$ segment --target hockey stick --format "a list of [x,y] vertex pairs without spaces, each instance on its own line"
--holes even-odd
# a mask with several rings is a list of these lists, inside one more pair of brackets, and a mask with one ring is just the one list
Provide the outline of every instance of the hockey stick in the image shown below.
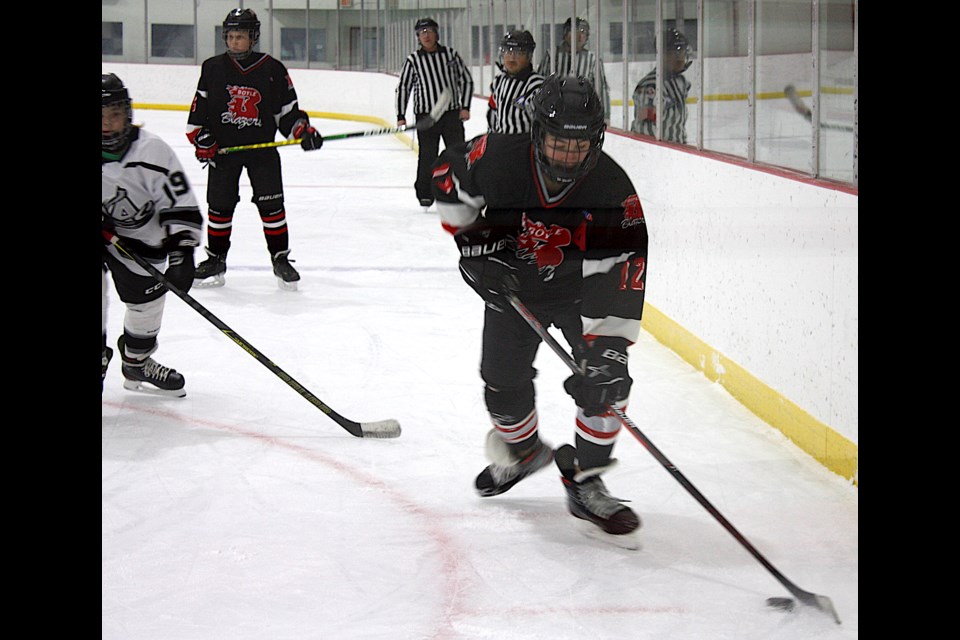
[[[738,531],[676,467],[640,430],[621,409],[611,406],[612,411],[620,421],[640,442],[668,472],[745,548],[799,601],[825,612],[833,617],[837,624],[841,622],[830,598],[802,590],[779,571]],[[508,290],[504,292],[511,305],[539,336],[564,362],[575,375],[583,373],[572,357],[543,326],[535,316],[523,304],[514,292]],[[794,601],[789,598],[771,597],[766,601],[769,606],[787,610],[794,609]]]
[[104,236],[123,254],[136,262],[160,283],[165,286],[215,326],[225,335],[295,390],[303,397],[355,437],[380,438],[397,438],[401,432],[400,424],[394,419],[362,423],[358,423],[343,417],[319,399],[218,318],[188,294],[174,285],[158,270],[140,256],[124,247],[117,236],[104,231]]
[[[784,94],[794,109],[809,122],[812,122],[812,112],[808,106],[801,100],[794,85],[790,84],[785,87]],[[853,132],[853,127],[849,125],[821,122],[819,128],[826,129]]]
[[[428,129],[435,125],[446,111],[452,100],[452,91],[448,88],[442,92],[436,104],[427,116],[421,119],[415,124],[410,124],[400,127],[392,127],[323,136],[324,142],[335,140],[400,133],[413,129],[422,130]],[[288,140],[246,145],[222,148],[218,150],[218,154],[222,155],[234,152],[247,150],[278,147],[300,144],[301,139]]]

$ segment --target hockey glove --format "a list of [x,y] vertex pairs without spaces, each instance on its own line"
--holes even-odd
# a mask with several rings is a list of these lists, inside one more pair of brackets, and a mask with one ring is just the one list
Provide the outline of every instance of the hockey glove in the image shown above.
[[186,232],[180,232],[166,239],[163,246],[167,251],[168,265],[165,275],[172,285],[185,293],[189,291],[193,283],[195,272],[194,250],[197,245],[197,241]]
[[505,228],[492,226],[484,218],[479,221],[458,231],[454,237],[461,255],[459,264],[462,277],[489,305],[498,310],[503,311],[506,304],[503,297],[505,291],[515,291],[519,290],[518,273],[519,261],[515,257]]
[[582,350],[580,362],[583,373],[573,375],[565,381],[564,387],[568,394],[572,396],[587,417],[606,414],[612,405],[628,398],[632,382],[628,369],[627,340],[623,338],[602,336],[597,338]]
[[102,205],[101,240],[104,245],[108,245],[111,244],[110,237],[116,235],[113,219],[106,210]]
[[195,132],[192,137],[188,133],[188,137],[195,147],[195,155],[200,162],[214,167],[216,166],[214,160],[219,150],[219,146],[211,131],[206,128],[202,128]]
[[314,127],[310,126],[309,122],[304,120],[298,120],[292,130],[292,136],[300,140],[302,149],[306,151],[317,150],[321,148],[323,144],[323,137]]

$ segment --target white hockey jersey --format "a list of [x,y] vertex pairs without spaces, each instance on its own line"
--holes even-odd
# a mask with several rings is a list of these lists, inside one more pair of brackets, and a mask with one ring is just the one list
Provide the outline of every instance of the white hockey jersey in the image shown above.
[[[102,215],[111,219],[115,232],[127,249],[136,253],[163,272],[167,255],[162,246],[166,238],[185,231],[195,239],[198,247],[202,240],[202,217],[196,198],[179,161],[171,147],[155,134],[135,127],[133,134],[134,139],[122,157],[114,161],[102,157]],[[106,249],[131,271],[141,275],[150,275],[111,244]]]

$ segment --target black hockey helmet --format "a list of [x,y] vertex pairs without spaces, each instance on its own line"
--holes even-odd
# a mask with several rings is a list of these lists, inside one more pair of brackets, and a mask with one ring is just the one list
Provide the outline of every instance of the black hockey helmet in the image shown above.
[[255,12],[251,9],[244,9],[238,8],[230,11],[227,15],[222,24],[222,35],[225,45],[227,41],[227,36],[230,31],[240,31],[245,30],[249,32],[251,41],[251,47],[248,52],[237,56],[228,51],[232,57],[246,57],[253,49],[259,41],[261,24]]
[[681,71],[688,69],[692,63],[692,50],[687,39],[682,33],[675,29],[666,29],[664,32],[664,48],[663,53],[672,52],[684,61],[684,65]]
[[101,109],[111,106],[120,106],[126,111],[126,124],[121,132],[109,134],[102,134],[102,151],[115,153],[127,145],[133,129],[132,118],[132,103],[127,89],[122,81],[117,75],[112,73],[102,74]]
[[536,46],[533,36],[528,30],[513,30],[506,33],[503,37],[500,44],[500,53],[502,54],[509,49],[515,49],[526,53],[531,57]]
[[[589,23],[586,19],[578,17],[576,22],[578,30],[582,30],[589,36],[591,27]],[[567,36],[571,31],[571,18],[567,18],[563,26],[563,37]]]
[[[606,127],[604,109],[592,83],[584,77],[550,75],[530,102],[532,120],[531,135],[534,146],[536,160],[542,172],[558,182],[571,182],[589,173],[596,165],[600,156]],[[591,143],[587,155],[578,165],[570,167],[559,166],[551,163],[545,145],[545,137],[548,133],[557,138],[587,140]]]
[[420,31],[424,29],[431,29],[437,34],[439,30],[439,26],[437,22],[431,18],[420,18],[415,24],[415,33],[419,34]]

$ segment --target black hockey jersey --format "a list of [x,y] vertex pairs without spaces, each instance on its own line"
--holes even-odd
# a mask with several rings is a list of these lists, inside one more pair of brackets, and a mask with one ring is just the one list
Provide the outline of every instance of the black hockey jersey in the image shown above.
[[489,134],[477,137],[462,145],[445,150],[433,168],[433,190],[444,228],[452,233],[484,216],[489,224],[507,228],[508,250],[513,253],[513,263],[521,262],[519,298],[528,304],[567,302],[580,305],[585,336],[619,336],[634,342],[638,337],[646,287],[647,229],[641,204],[630,179],[619,165],[603,152],[594,170],[553,197],[547,193],[535,162],[533,144],[528,136]]
[[281,62],[264,53],[255,52],[248,58],[238,62],[225,53],[205,60],[201,68],[201,74],[188,118],[187,137],[203,126],[210,129],[220,147],[225,147],[274,142],[278,129],[285,138],[289,138],[294,125],[300,118],[309,119],[300,109],[297,95],[288,71]]

